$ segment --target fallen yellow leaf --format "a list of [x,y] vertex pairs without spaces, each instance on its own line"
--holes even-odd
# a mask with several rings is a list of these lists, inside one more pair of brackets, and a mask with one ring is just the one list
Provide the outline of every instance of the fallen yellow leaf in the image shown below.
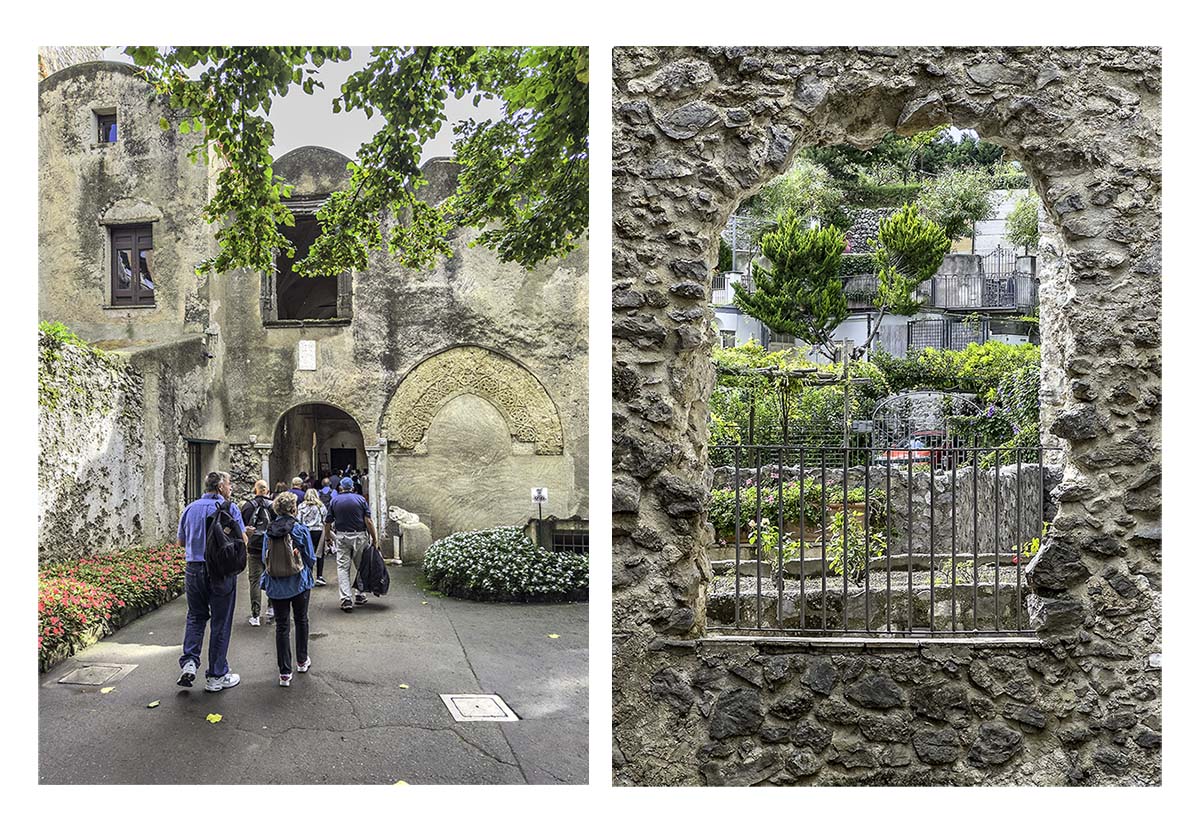
[[154,700],[156,701],[151,702],[146,706],[149,708],[155,708],[159,706],[160,705],[160,701],[158,700]]
[[428,601],[423,601],[422,600],[421,605],[428,605]]
[[114,687],[105,687],[100,690],[101,694],[107,694],[111,692],[116,688]]
[[409,685],[403,683],[399,685],[399,688],[404,689],[409,689]]
[[393,784],[397,786],[408,786],[406,785],[410,784],[403,780],[399,780]]
[[211,713],[206,716],[206,720],[211,723],[216,723],[222,720],[222,714],[213,714]]
[[553,639],[557,639],[561,636],[560,635],[552,633],[547,635],[548,638]]

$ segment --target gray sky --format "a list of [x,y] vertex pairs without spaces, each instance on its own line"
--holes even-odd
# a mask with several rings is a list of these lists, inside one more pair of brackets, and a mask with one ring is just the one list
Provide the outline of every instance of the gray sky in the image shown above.
[[[341,85],[349,75],[364,66],[369,56],[370,47],[353,47],[350,61],[323,64],[317,77],[326,85],[324,89],[315,89],[312,95],[306,95],[297,87],[293,87],[287,96],[276,98],[272,106],[270,118],[275,127],[275,143],[272,149],[276,158],[297,147],[308,145],[325,146],[354,159],[361,144],[369,139],[383,122],[379,114],[369,120],[362,111],[332,113],[331,102],[340,92]],[[478,107],[474,107],[469,96],[459,100],[451,98],[447,102],[447,121],[437,136],[423,147],[422,162],[434,157],[452,155],[453,124],[471,116],[479,120],[499,117],[501,106],[495,101],[481,100]],[[132,59],[122,53],[123,47],[105,47],[104,59],[133,63]]]

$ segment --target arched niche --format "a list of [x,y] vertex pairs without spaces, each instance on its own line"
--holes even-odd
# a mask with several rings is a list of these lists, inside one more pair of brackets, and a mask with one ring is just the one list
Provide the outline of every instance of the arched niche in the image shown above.
[[452,347],[427,357],[406,375],[391,398],[383,414],[380,433],[387,439],[389,452],[423,455],[428,452],[426,438],[433,419],[448,403],[463,395],[473,395],[491,404],[503,419],[516,451],[528,450],[537,455],[562,455],[564,447],[563,430],[557,409],[544,387],[531,372],[515,360],[494,350],[472,345]]

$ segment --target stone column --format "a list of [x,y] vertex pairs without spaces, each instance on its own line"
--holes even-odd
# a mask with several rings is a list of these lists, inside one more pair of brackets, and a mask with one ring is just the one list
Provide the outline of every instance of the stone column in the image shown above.
[[386,439],[380,439],[378,444],[365,448],[368,460],[368,486],[372,518],[380,537],[380,544],[383,544],[383,531],[387,518],[387,511],[385,487],[386,479]]

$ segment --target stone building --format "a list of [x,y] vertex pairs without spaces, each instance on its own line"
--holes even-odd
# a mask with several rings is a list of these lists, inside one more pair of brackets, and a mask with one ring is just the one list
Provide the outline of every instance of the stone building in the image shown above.
[[[131,65],[91,61],[62,69],[39,82],[39,318],[64,323],[85,340],[120,357],[120,383],[98,385],[89,397],[72,396],[42,420],[40,547],[44,556],[90,546],[160,540],[172,536],[180,505],[197,494],[205,470],[228,468],[240,495],[258,478],[288,481],[299,472],[348,466],[369,471],[367,493],[380,528],[391,505],[417,513],[437,537],[459,530],[523,522],[530,515],[530,487],[549,487],[551,514],[587,515],[587,246],[532,270],[501,263],[489,249],[469,246],[478,232],[460,228],[453,233],[454,256],[425,272],[402,268],[384,252],[372,253],[366,270],[327,278],[301,278],[281,259],[271,275],[241,271],[197,277],[195,266],[216,252],[213,230],[200,216],[214,189],[213,170],[187,157],[199,139],[160,128],[160,119],[178,122]],[[302,254],[316,236],[315,212],[325,197],[347,183],[347,158],[329,149],[302,146],[276,160],[274,171],[296,187],[289,201],[297,224],[287,230]],[[446,160],[431,160],[424,167],[433,201],[453,191],[457,171]],[[131,410],[141,411],[114,442],[101,414]],[[86,494],[93,523],[68,518]]]
[[[614,49],[613,120],[613,779],[618,784],[1160,784],[1162,707],[1161,53],[1156,48],[940,47],[667,48]],[[714,378],[709,277],[718,257],[718,236],[734,207],[788,167],[799,146],[877,142],[890,129],[908,134],[947,122],[976,130],[982,139],[1001,145],[1026,169],[1046,211],[1038,254],[1042,352],[1041,403],[1045,430],[1064,441],[1064,479],[1055,489],[1058,509],[1041,548],[1026,569],[1030,637],[783,637],[760,631],[720,638],[705,629],[709,563],[707,415]]]

